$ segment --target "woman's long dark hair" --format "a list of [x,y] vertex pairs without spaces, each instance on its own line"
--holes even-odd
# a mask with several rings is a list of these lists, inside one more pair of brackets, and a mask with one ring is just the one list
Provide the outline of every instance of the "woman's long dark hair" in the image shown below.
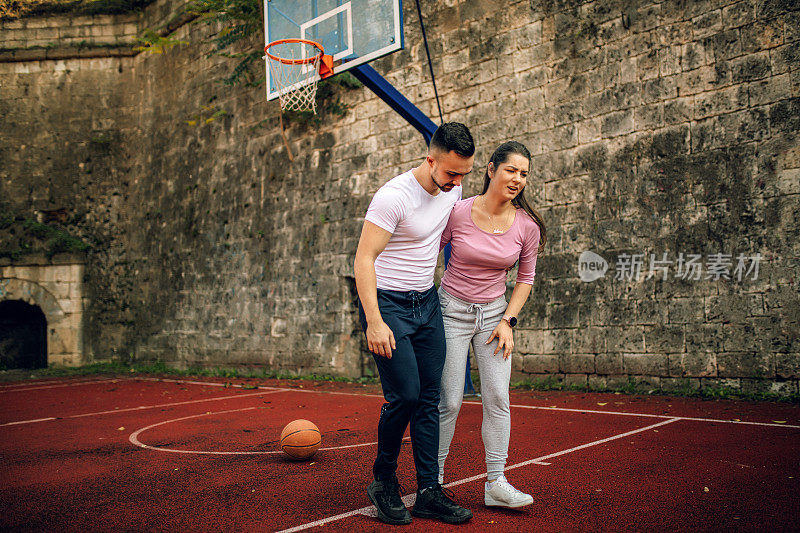
[[[513,154],[519,155],[528,159],[530,165],[531,159],[531,155],[528,149],[522,144],[516,141],[507,141],[499,146],[491,156],[490,161],[496,171],[501,164],[508,162],[509,156]],[[534,221],[539,227],[540,232],[539,251],[543,247],[546,242],[546,228],[539,214],[531,208],[524,196],[524,192],[525,188],[523,187],[512,201],[512,205],[525,211]],[[491,180],[487,169],[485,175],[484,186],[481,194],[486,194]]]

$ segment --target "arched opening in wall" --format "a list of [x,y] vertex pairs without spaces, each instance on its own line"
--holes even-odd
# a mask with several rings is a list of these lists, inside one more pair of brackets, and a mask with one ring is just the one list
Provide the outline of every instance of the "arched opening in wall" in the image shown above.
[[16,368],[29,369],[43,368],[47,367],[47,322],[44,314],[38,306],[31,305],[19,300],[0,301],[0,369],[12,369]]

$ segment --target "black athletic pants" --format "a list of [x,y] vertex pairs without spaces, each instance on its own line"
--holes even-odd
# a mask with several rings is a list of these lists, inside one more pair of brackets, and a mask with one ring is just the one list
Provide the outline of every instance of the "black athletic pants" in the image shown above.
[[[391,359],[373,354],[377,365],[386,402],[382,407],[378,427],[378,451],[372,472],[377,480],[395,473],[403,436],[409,423],[418,487],[423,488],[434,486],[438,480],[438,462],[440,382],[446,353],[444,329],[436,286],[424,292],[411,291],[405,292],[378,289],[378,304],[383,319],[392,331],[397,345]],[[367,325],[364,311],[359,302],[360,321],[365,333]]]

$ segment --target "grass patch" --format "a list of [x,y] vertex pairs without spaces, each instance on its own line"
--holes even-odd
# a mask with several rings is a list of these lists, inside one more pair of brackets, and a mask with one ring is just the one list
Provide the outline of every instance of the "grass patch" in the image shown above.
[[[302,374],[264,369],[255,370],[244,368],[216,367],[191,367],[184,369],[173,368],[163,362],[141,363],[102,362],[78,367],[55,367],[32,370],[28,369],[0,370],[0,382],[17,381],[50,377],[62,377],[104,375],[164,375],[186,377],[210,377],[236,379],[274,379],[323,381],[362,384],[375,384],[381,382],[377,376],[354,378],[321,374]],[[617,387],[593,388],[574,384],[568,385],[554,376],[547,376],[537,379],[528,379],[514,382],[510,385],[513,390],[594,392],[693,398],[708,400],[737,400],[767,402],[800,403],[800,394],[784,395],[767,392],[749,392],[727,387],[708,387],[699,390],[691,387],[688,382],[683,386],[668,390],[655,389],[629,379],[624,385]],[[472,377],[476,391],[480,393],[480,382],[478,372],[474,370]]]
[[185,369],[173,368],[162,362],[125,364],[120,362],[103,362],[77,367],[53,367],[33,370],[27,369],[4,370],[0,371],[0,381],[13,381],[51,377],[62,377],[104,375],[165,375],[187,377],[212,377],[254,379],[278,379],[324,381],[352,383],[377,383],[379,379],[374,377],[358,378],[351,378],[319,374],[301,374],[282,371],[274,371],[266,369],[256,370],[241,368],[209,367],[192,367]]
[[634,395],[646,395],[693,398],[708,400],[741,400],[765,402],[800,403],[800,394],[782,395],[770,392],[750,392],[728,387],[707,387],[700,389],[692,387],[688,381],[678,387],[669,389],[657,389],[630,379],[623,385],[615,387],[605,387],[599,388],[575,384],[567,385],[556,377],[549,375],[543,378],[522,380],[511,383],[511,388],[517,390],[552,391],[597,392],[607,392]]

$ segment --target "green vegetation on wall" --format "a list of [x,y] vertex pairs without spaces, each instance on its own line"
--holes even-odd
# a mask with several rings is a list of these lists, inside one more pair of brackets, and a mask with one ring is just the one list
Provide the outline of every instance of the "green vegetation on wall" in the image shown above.
[[0,20],[59,14],[89,15],[118,14],[140,11],[155,0],[0,0]]
[[59,253],[83,253],[91,246],[79,238],[72,235],[63,227],[54,223],[44,223],[27,216],[12,212],[9,208],[0,205],[0,258],[6,257],[15,260],[31,254],[42,254],[49,258]]

